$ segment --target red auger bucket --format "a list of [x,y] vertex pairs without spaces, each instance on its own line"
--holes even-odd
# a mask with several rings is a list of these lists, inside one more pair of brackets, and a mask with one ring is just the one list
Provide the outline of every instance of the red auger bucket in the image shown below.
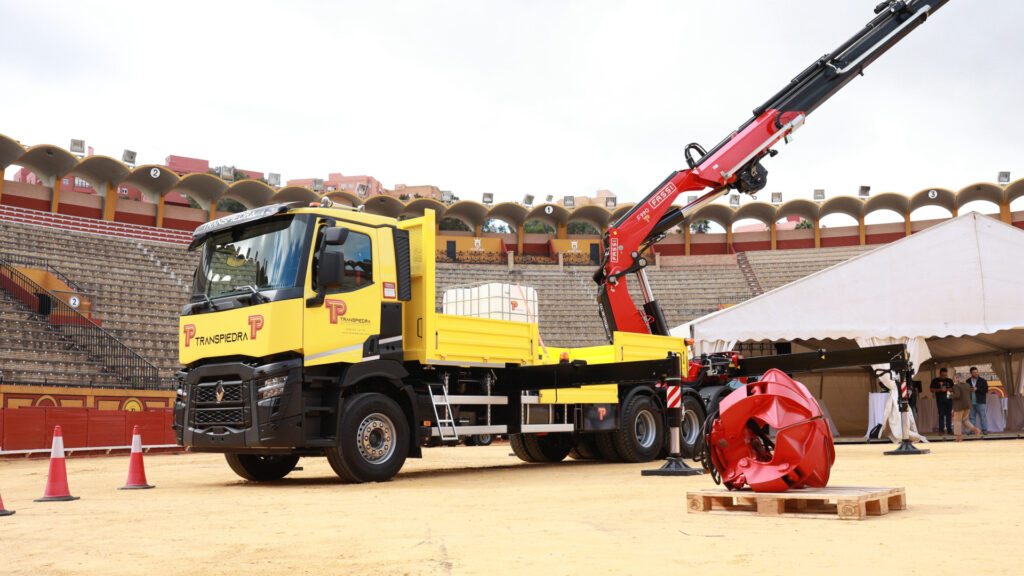
[[[780,492],[793,488],[826,486],[835,456],[833,441],[829,427],[817,402],[804,386],[777,369],[765,373],[760,381],[746,384],[723,399],[719,407],[719,416],[712,424],[706,440],[712,464],[720,475],[722,483],[731,491],[749,485],[755,492]],[[774,442],[770,436],[770,429],[777,432]]]

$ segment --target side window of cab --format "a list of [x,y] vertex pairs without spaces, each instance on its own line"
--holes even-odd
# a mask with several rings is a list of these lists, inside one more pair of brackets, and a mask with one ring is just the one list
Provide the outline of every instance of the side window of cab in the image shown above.
[[[350,230],[343,244],[326,246],[324,252],[328,254],[337,253],[344,257],[344,277],[340,287],[329,290],[330,293],[341,293],[354,291],[373,284],[373,262],[372,241],[369,235]],[[318,270],[319,266],[318,257],[314,257],[312,288],[318,291]],[[318,231],[315,254],[319,255],[322,248],[324,231],[328,227],[324,226]]]

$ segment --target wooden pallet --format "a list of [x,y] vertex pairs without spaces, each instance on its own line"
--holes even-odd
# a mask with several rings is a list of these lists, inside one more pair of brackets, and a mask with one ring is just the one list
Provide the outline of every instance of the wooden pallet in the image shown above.
[[885,515],[891,510],[903,510],[907,507],[904,487],[825,487],[821,488],[806,488],[777,493],[757,493],[750,490],[729,491],[724,488],[686,492],[688,511],[695,513],[736,514],[781,517],[826,518],[848,520],[861,520],[868,516]]

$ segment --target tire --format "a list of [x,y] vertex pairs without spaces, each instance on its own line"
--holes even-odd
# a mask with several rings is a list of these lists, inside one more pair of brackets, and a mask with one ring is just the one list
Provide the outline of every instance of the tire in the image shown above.
[[583,435],[578,438],[576,443],[568,455],[575,460],[596,460],[600,459],[600,454],[597,447],[596,440],[592,435]]
[[613,439],[613,432],[600,432],[595,435],[595,442],[598,454],[601,459],[610,462],[622,462],[623,458],[617,452]]
[[702,400],[693,394],[683,394],[681,399],[682,411],[682,423],[679,431],[680,437],[680,455],[685,458],[693,458],[699,443],[703,424],[706,417],[705,409]]
[[282,479],[293,470],[297,464],[299,457],[290,455],[267,455],[226,453],[225,456],[229,466],[238,476],[250,481],[270,481]]
[[565,434],[548,434],[544,435],[528,434],[525,439],[527,447],[532,454],[534,454],[538,462],[559,462],[565,459],[573,448],[573,444],[569,435]]
[[336,444],[326,449],[326,456],[333,470],[344,480],[355,483],[387,481],[394,477],[403,466],[409,451],[409,427],[404,413],[395,401],[380,393],[363,393],[345,399],[340,420]]
[[525,434],[510,434],[509,439],[510,445],[515,455],[521,460],[525,462],[532,463],[537,462],[534,456],[527,448],[525,441]]
[[493,443],[493,435],[489,434],[480,434],[478,435],[473,435],[468,439],[467,444],[468,446],[470,441],[472,444],[470,445],[481,446],[487,446]]
[[522,460],[530,463],[551,462],[557,462],[563,460],[573,448],[569,436],[560,434],[541,435],[531,434],[512,434],[509,439],[514,453]]
[[611,437],[616,452],[624,461],[633,463],[646,462],[656,458],[664,443],[664,423],[661,411],[657,407],[653,399],[648,396],[637,395],[632,398],[623,410],[619,429],[611,433]]

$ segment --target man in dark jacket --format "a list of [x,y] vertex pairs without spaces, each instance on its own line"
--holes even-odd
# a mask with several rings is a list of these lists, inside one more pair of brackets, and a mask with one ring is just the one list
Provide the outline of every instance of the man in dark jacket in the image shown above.
[[972,404],[970,414],[971,423],[976,427],[980,427],[982,434],[987,434],[987,403],[988,385],[986,380],[980,377],[977,367],[971,367],[970,372],[971,375],[967,382],[972,392]]
[[952,423],[952,402],[950,390],[953,388],[953,382],[948,376],[948,370],[942,367],[939,372],[939,376],[931,381],[930,390],[935,398],[938,410],[939,426],[939,433],[953,434]]
[[981,431],[969,421],[968,415],[971,408],[971,404],[973,397],[969,384],[961,380],[957,376],[953,389],[951,390],[953,409],[953,426],[955,433],[957,442],[962,441],[963,431],[964,426],[971,429],[973,433],[977,434]]

